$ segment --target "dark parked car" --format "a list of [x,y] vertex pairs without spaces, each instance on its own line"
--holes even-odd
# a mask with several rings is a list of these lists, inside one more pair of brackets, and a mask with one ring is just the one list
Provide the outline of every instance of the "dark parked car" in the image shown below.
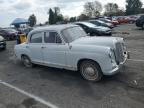
[[120,23],[118,24],[124,24],[129,23],[129,21],[128,17],[124,16],[120,16],[115,19]]
[[98,26],[100,26],[107,27],[111,29],[115,27],[114,26],[112,23],[108,23],[107,21],[107,23],[103,21],[99,20],[89,20],[89,22],[94,24]]
[[140,28],[144,29],[144,15],[142,15],[138,20],[137,18],[136,25],[138,27],[142,27]]
[[84,29],[87,34],[90,34],[90,36],[97,36],[95,35],[100,36],[107,36],[105,35],[110,36],[112,35],[112,33],[111,29],[107,27],[97,26],[91,23],[87,22],[76,22],[75,24],[80,26]]
[[6,43],[5,39],[1,36],[0,37],[0,49],[1,49],[5,50],[6,48]]
[[0,29],[0,35],[2,36],[7,40],[15,40],[17,36],[18,33],[19,32],[14,29]]
[[138,18],[138,16],[129,16],[128,19],[130,24],[131,24],[135,23]]
[[120,23],[116,20],[112,20],[104,18],[99,18],[99,20],[103,21],[103,22],[112,24],[114,24],[110,26],[113,27],[113,25],[116,26]]

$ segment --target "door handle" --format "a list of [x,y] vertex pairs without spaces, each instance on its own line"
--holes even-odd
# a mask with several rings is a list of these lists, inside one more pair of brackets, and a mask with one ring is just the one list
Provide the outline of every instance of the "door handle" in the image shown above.
[[43,49],[47,47],[42,46],[41,48]]

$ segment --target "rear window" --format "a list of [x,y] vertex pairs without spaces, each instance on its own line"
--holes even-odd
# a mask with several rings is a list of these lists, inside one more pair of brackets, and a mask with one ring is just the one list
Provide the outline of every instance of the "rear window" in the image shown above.
[[43,33],[41,32],[37,33],[36,33],[31,36],[30,43],[42,43],[42,37]]

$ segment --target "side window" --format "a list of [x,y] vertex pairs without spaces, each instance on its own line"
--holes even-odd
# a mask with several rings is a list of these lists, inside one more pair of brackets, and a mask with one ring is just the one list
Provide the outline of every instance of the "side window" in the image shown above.
[[32,35],[30,39],[30,43],[42,43],[42,39],[43,33],[41,32],[37,33],[32,34]]
[[45,32],[44,39],[45,43],[62,43],[61,39],[58,34],[59,33],[53,32]]

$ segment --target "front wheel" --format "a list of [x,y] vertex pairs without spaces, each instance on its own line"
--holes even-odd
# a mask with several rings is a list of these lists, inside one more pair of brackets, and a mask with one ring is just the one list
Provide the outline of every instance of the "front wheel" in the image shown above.
[[101,79],[103,75],[101,69],[99,65],[93,61],[85,60],[87,61],[83,61],[80,65],[80,71],[83,78],[89,81],[94,81],[95,82],[101,80]]
[[29,57],[24,55],[25,56],[22,56],[21,60],[25,67],[29,68],[33,67],[33,65]]

